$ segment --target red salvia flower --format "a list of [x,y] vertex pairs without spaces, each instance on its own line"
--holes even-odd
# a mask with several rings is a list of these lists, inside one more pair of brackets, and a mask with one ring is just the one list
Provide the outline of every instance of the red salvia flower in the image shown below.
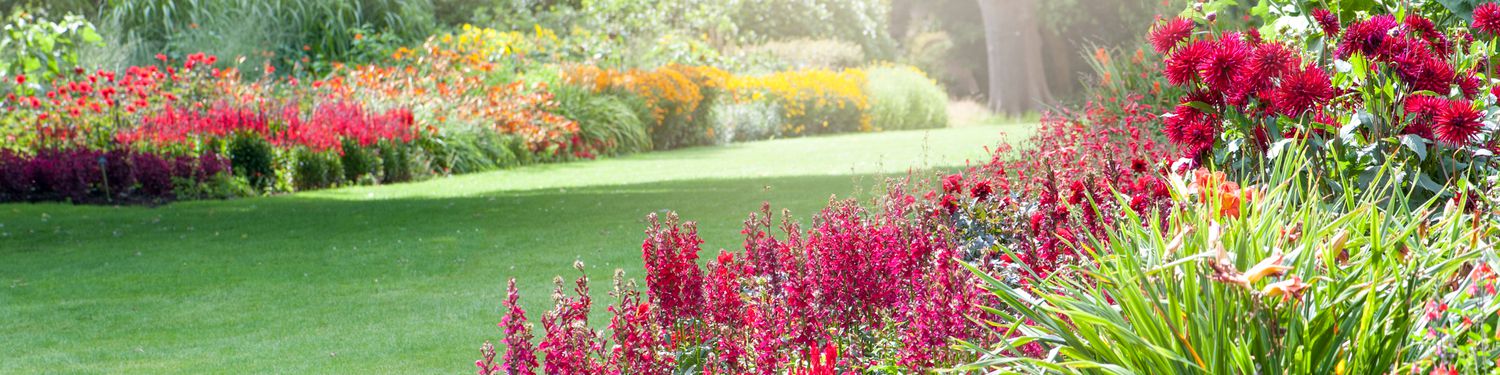
[[[502,357],[503,363],[498,366],[492,367],[491,370],[503,370],[505,375],[513,375],[534,374],[538,364],[535,352],[535,347],[532,342],[533,335],[524,310],[518,305],[519,295],[515,279],[511,278],[507,290],[507,296],[503,306],[506,310],[506,314],[499,325],[505,330],[505,351]],[[482,370],[486,367],[480,366]]]
[[1192,20],[1182,17],[1178,17],[1173,19],[1163,21],[1155,26],[1150,32],[1148,38],[1150,43],[1156,52],[1163,54],[1167,54],[1177,47],[1181,43],[1191,37],[1195,24]]

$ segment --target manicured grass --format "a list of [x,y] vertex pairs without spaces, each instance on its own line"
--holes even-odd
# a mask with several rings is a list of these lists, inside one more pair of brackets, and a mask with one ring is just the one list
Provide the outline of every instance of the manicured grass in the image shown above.
[[1025,133],[1030,126],[978,126],[935,130],[806,138],[637,155],[611,160],[538,166],[392,186],[360,187],[265,198],[180,203],[162,207],[79,207],[60,204],[0,204],[0,343],[0,373],[187,373],[455,373],[472,371],[480,342],[500,337],[498,323],[505,279],[516,276],[533,322],[551,305],[552,278],[560,274],[574,278],[573,260],[583,259],[600,300],[615,268],[640,279],[639,249],[646,213],[676,210],[684,219],[700,221],[706,258],[719,248],[739,246],[741,221],[766,201],[806,219],[834,195],[845,196],[877,186],[881,175],[904,176],[910,168],[938,169],[985,161],[984,146]]

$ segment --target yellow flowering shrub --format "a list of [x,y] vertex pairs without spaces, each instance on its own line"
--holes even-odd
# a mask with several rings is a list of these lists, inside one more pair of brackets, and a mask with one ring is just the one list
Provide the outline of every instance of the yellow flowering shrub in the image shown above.
[[500,31],[490,28],[483,28],[464,24],[457,33],[448,33],[433,37],[430,43],[434,43],[443,50],[450,51],[473,61],[498,62],[512,60],[534,59],[548,56],[557,50],[560,40],[554,31],[535,25],[532,33],[517,31]]
[[873,130],[868,112],[869,102],[864,91],[866,73],[859,69],[847,69],[840,71],[820,69],[779,72],[767,75],[750,77],[738,76],[728,80],[727,89],[734,93],[735,100],[741,102],[772,100],[780,106],[783,119],[782,134],[789,135],[821,134]]

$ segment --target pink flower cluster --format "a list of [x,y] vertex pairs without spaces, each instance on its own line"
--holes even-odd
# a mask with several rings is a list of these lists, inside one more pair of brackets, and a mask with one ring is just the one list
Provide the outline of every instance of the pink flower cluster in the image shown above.
[[[954,339],[980,339],[989,333],[975,321],[984,317],[977,300],[981,295],[972,275],[957,262],[950,235],[923,221],[912,221],[920,201],[896,188],[880,201],[880,212],[869,212],[853,201],[834,201],[816,216],[811,229],[804,232],[788,218],[780,226],[785,238],[774,237],[769,205],[746,221],[743,252],[721,252],[706,268],[697,265],[700,241],[693,223],[681,223],[673,214],[662,221],[652,214],[642,249],[647,273],[645,294],[617,281],[609,335],[590,331],[585,321],[590,304],[586,279],[578,279],[574,297],[558,297],[555,309],[543,316],[542,366],[548,374],[668,374],[689,364],[711,374],[842,373],[883,364],[918,370],[962,363],[961,355],[946,348]],[[506,359],[526,363],[526,346],[507,348]],[[518,335],[512,325],[506,325],[507,335]]]

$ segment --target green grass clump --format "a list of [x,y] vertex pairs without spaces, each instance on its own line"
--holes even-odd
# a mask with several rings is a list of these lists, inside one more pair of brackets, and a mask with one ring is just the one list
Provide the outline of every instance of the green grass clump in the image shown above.
[[577,122],[585,141],[598,142],[617,146],[609,149],[616,153],[623,154],[648,151],[652,150],[652,140],[640,115],[644,110],[637,109],[644,104],[634,103],[640,99],[626,96],[608,93],[594,94],[584,89],[568,85],[556,85],[554,93],[558,103],[559,114]]
[[943,128],[949,125],[948,96],[937,83],[915,68],[903,66],[882,66],[868,69],[865,89],[870,105],[868,112],[874,127],[883,130],[898,130]]

